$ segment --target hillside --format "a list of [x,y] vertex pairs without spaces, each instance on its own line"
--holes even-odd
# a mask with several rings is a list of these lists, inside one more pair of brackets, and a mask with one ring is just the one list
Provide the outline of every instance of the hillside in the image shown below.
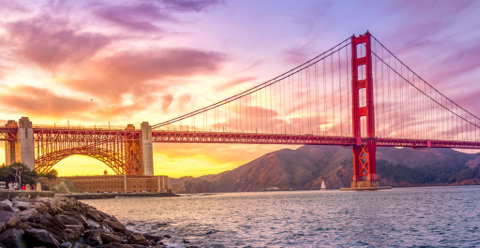
[[[227,192],[260,191],[272,187],[277,187],[282,190],[319,189],[322,181],[325,180],[327,188],[349,187],[352,176],[352,156],[351,149],[337,146],[303,146],[295,150],[285,149],[267,154],[233,170],[216,175],[209,175],[197,178],[187,177],[170,180],[170,185],[175,193]],[[406,186],[429,184],[458,184],[463,181],[477,177],[480,160],[480,154],[467,154],[448,149],[430,149],[420,150],[408,148],[401,149],[381,147],[377,152],[377,171],[381,185]],[[473,184],[477,181],[468,181]]]

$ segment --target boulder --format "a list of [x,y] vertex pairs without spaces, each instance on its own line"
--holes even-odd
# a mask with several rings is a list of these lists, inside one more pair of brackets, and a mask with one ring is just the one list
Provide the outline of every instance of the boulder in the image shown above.
[[71,248],[73,246],[72,243],[71,243],[67,241],[67,242],[62,243],[60,246],[60,248]]
[[39,229],[45,229],[47,228],[43,225],[38,223],[28,222],[28,221],[24,223],[32,227]]
[[114,234],[122,238],[125,238],[125,235],[122,233],[118,232],[114,232]]
[[131,246],[133,246],[135,248],[147,248],[147,246],[135,244],[131,244]]
[[148,240],[149,246],[157,246],[157,242],[153,240],[149,240],[149,242]]
[[59,235],[59,240],[64,241],[77,241],[80,237],[79,233],[77,231],[70,229],[63,229]]
[[32,221],[32,222],[36,220],[39,216],[39,212],[34,208],[30,208],[26,210],[21,212],[20,214],[22,221]]
[[25,236],[28,241],[29,246],[34,247],[39,246],[43,246],[47,248],[58,248],[60,244],[59,243],[52,235],[45,230],[41,229],[29,228],[25,231]]
[[28,202],[20,201],[13,201],[13,206],[17,208],[22,211],[27,209],[32,205]]
[[66,225],[65,230],[71,230],[77,234],[79,236],[83,236],[83,235],[85,231],[85,230],[83,225]]
[[107,244],[104,248],[131,248],[134,247],[128,244],[111,243]]
[[78,213],[75,216],[75,217],[84,227],[88,227],[87,221],[83,215]]
[[124,225],[119,222],[109,219],[105,219],[103,222],[113,229],[114,231],[124,233],[126,229]]
[[12,228],[7,230],[0,234],[0,243],[9,248],[27,248],[27,245],[24,238],[24,231],[21,229],[16,229]]
[[57,214],[55,217],[56,219],[65,225],[82,225],[83,227],[83,224],[75,217],[68,215],[61,214]]
[[12,202],[11,202],[7,199],[5,200],[0,202],[0,211],[8,211],[13,212],[13,207],[14,209]]
[[35,202],[33,205],[34,208],[40,213],[44,213],[48,211],[48,208],[41,202]]
[[31,226],[23,222],[19,222],[18,225],[15,226],[15,228],[24,230],[24,231],[30,227],[31,227]]
[[21,220],[19,213],[17,213],[6,211],[0,211],[0,232],[10,227],[15,227]]
[[114,233],[114,230],[107,225],[103,224],[100,224],[99,228],[96,230],[98,230],[102,233]]
[[135,244],[143,245],[148,246],[148,242],[142,234],[138,233],[133,233],[129,235],[128,240],[130,243]]
[[60,213],[64,210],[60,208],[59,202],[57,199],[53,198],[43,197],[45,198],[39,198],[38,201],[42,203],[46,206],[48,212],[53,215]]
[[96,229],[100,228],[100,224],[99,224],[96,222],[90,219],[87,219],[87,227],[90,229]]
[[113,234],[104,233],[100,233],[100,238],[101,236],[102,241],[104,244],[115,243],[121,243],[123,239],[122,237],[117,236]]
[[91,209],[87,212],[86,217],[90,218],[95,221],[98,222],[102,222],[103,220],[103,218],[99,215],[97,211]]
[[154,240],[156,242],[162,240],[162,237],[146,233],[145,235],[144,233],[144,237],[149,240]]
[[95,246],[102,245],[102,241],[100,236],[100,232],[97,230],[89,230],[85,232],[84,237],[85,243],[91,246]]

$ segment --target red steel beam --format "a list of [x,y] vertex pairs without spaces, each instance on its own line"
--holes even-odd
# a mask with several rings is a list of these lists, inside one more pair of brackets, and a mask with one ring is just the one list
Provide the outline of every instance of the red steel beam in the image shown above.
[[[304,145],[335,145],[350,146],[357,145],[357,139],[352,137],[332,136],[298,135],[259,134],[243,133],[202,132],[154,131],[152,133],[153,142],[162,143],[230,143],[255,144],[281,144]],[[361,144],[367,144],[370,139],[376,140],[377,146],[392,147],[437,148],[477,149],[480,149],[480,142],[460,141],[437,140],[415,139],[400,139],[378,138],[365,138],[361,139]]]

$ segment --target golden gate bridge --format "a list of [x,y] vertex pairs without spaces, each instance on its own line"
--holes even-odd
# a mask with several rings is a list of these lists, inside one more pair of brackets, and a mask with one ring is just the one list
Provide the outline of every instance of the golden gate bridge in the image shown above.
[[266,82],[216,103],[167,121],[150,126],[146,121],[138,131],[132,124],[123,129],[107,129],[68,127],[34,127],[28,118],[24,117],[17,122],[11,121],[0,129],[0,139],[6,142],[6,163],[22,162],[39,172],[46,172],[62,159],[75,154],[91,156],[105,163],[117,174],[153,175],[153,160],[152,143],[159,142],[190,143],[288,144],[295,145],[336,145],[352,147],[354,175],[351,188],[378,187],[375,155],[377,146],[424,148],[443,148],[480,149],[480,119],[454,102],[437,90],[406,65],[377,39],[367,31],[364,35],[350,37],[316,57]]

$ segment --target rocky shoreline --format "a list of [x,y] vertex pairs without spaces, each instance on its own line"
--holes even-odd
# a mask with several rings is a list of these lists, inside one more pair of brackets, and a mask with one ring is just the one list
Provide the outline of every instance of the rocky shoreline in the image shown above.
[[[31,199],[24,197],[0,201],[0,247],[17,248],[34,247],[59,248],[75,248],[98,247],[112,248],[116,247],[123,248],[166,247],[161,240],[171,238],[167,235],[143,234],[129,230],[113,216],[98,210],[73,198],[61,197]],[[194,246],[186,246],[193,248]]]

